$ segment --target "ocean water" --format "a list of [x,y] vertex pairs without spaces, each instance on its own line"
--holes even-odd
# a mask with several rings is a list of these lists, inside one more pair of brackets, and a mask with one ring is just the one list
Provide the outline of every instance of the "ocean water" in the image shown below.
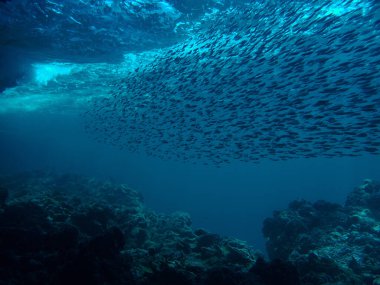
[[142,193],[147,206],[159,212],[167,213],[182,211],[190,213],[195,228],[200,227],[219,234],[238,238],[265,252],[265,242],[261,232],[263,220],[295,199],[320,200],[343,203],[348,193],[365,179],[380,180],[380,9],[377,1],[243,1],[155,1],[29,1],[16,0],[0,2],[0,90],[0,175],[39,169],[64,173],[75,173],[126,184]]

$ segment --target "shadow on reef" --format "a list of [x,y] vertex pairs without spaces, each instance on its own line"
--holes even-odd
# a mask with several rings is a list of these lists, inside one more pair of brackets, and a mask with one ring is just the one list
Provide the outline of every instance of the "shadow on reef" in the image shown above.
[[41,172],[35,172],[9,176],[0,177],[0,285],[25,284],[31,285],[38,284],[103,284],[168,285],[250,285],[295,285],[300,284],[297,271],[294,266],[285,261],[276,260],[267,262],[256,252],[242,241],[213,234],[202,229],[192,230],[190,216],[184,213],[175,213],[171,215],[158,214],[144,208],[140,194],[124,185],[118,185],[73,175],[59,175]]

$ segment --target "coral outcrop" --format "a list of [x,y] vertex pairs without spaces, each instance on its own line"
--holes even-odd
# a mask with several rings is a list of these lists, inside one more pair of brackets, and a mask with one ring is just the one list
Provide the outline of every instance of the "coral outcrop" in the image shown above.
[[366,180],[362,185],[349,194],[344,206],[324,201],[319,201],[312,203],[302,200],[290,203],[288,209],[274,212],[273,217],[264,220],[263,232],[267,240],[267,250],[271,259],[278,258],[289,261],[297,267],[303,285],[324,284],[334,284],[338,285],[353,284],[367,285],[380,284],[380,185],[370,180]]
[[175,213],[171,215],[158,214],[145,208],[140,194],[124,185],[102,182],[76,175],[60,175],[42,172],[35,172],[9,176],[0,177],[0,285],[20,284],[37,285],[85,284],[180,285],[231,285],[238,284],[267,285],[272,284],[293,285],[299,284],[298,275],[294,267],[287,262],[275,261],[268,263],[261,258],[259,254],[242,241],[217,235],[202,229],[192,229],[190,216],[185,213]]

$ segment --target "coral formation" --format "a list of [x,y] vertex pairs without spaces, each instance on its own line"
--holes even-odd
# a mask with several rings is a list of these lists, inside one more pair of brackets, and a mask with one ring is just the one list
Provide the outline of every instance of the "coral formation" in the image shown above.
[[178,285],[249,284],[258,285],[281,284],[298,285],[298,276],[294,267],[286,262],[276,261],[269,263],[260,258],[259,254],[242,241],[213,234],[201,229],[192,229],[190,216],[185,213],[175,213],[171,215],[158,214],[143,207],[141,194],[125,186],[96,180],[74,175],[62,175],[40,172],[34,172],[10,176],[0,177],[0,284],[59,284],[95,284]]
[[0,177],[0,284],[121,284],[144,285],[278,285],[308,285],[379,284],[380,276],[380,184],[367,180],[347,196],[345,206],[320,200],[313,203],[302,200],[291,202],[287,210],[277,211],[264,221],[263,232],[267,240],[267,249],[271,262],[266,262],[260,254],[242,241],[217,235],[202,229],[193,229],[190,215],[180,212],[169,215],[158,214],[144,207],[142,196],[125,185],[103,182],[76,175],[60,175],[42,172],[35,172]]
[[319,201],[312,203],[303,200],[290,203],[288,209],[274,212],[273,217],[264,220],[263,232],[267,240],[267,247],[270,258],[280,258],[289,261],[296,266],[303,284],[359,284],[378,284],[380,273],[380,213],[380,184],[367,180],[362,185],[349,194],[344,206],[324,201]]

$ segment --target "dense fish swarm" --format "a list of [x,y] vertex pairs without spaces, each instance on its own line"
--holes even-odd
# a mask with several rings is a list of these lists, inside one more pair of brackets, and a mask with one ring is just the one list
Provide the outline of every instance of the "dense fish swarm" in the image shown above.
[[150,155],[165,158],[213,163],[218,165],[232,160],[255,161],[265,158],[280,160],[301,157],[319,157],[354,156],[366,153],[380,154],[380,4],[368,2],[368,7],[349,1],[327,1],[293,2],[278,4],[274,1],[254,2],[245,8],[232,9],[213,15],[198,28],[190,38],[168,49],[161,51],[152,63],[127,75],[125,79],[116,83],[110,96],[93,103],[93,109],[88,112],[88,130],[100,140],[133,151],[143,150]]

